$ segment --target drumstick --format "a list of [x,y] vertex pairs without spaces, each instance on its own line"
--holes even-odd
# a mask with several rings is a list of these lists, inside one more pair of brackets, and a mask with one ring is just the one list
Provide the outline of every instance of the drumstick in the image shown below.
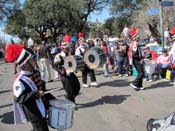
[[44,94],[46,94],[57,90],[61,90],[63,88],[58,88],[54,89],[44,92]]

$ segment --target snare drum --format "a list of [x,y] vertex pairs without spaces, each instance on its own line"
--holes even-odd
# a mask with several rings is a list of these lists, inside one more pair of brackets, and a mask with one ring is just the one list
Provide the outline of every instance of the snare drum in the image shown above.
[[93,47],[89,49],[85,52],[84,56],[84,60],[86,64],[87,64],[90,69],[93,69],[103,66],[103,65],[106,61],[106,55],[105,55],[103,50],[101,48],[97,47]]
[[73,55],[70,55],[66,57],[64,61],[64,66],[67,71],[71,72],[78,71],[83,69],[85,62],[84,64],[83,57],[77,55],[71,56]]
[[62,130],[67,129],[72,127],[73,121],[73,117],[75,105],[74,103],[66,99],[55,99],[57,100],[53,100],[50,102],[51,106],[49,109],[49,114],[48,112],[49,119],[48,123],[50,127],[54,128],[55,129]]

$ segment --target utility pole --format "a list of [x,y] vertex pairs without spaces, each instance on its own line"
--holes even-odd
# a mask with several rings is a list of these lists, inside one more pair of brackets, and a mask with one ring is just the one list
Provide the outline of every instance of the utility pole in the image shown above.
[[163,25],[163,11],[162,0],[159,0],[160,16],[160,28],[161,40],[161,44],[164,49],[164,38]]

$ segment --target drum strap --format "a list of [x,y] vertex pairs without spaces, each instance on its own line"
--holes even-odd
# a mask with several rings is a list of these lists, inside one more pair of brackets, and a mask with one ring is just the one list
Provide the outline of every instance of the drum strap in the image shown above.
[[[23,76],[22,75],[21,80],[27,84],[31,89],[32,91],[36,91],[37,89],[37,88],[33,81],[29,78],[25,76]],[[37,106],[43,117],[43,119],[46,115],[46,113],[45,109],[44,104],[41,99],[41,98],[37,99],[36,100]]]
[[82,56],[84,56],[84,54],[82,50],[81,49],[80,47],[79,49],[81,57]]

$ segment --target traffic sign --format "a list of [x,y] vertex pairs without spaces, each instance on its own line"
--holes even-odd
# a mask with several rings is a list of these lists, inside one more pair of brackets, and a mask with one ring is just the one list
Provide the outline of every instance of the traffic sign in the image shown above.
[[172,2],[166,1],[162,1],[161,5],[162,3],[162,6],[173,6],[175,4]]
[[159,14],[160,10],[159,8],[155,8],[155,9],[148,10],[147,13],[149,15]]

